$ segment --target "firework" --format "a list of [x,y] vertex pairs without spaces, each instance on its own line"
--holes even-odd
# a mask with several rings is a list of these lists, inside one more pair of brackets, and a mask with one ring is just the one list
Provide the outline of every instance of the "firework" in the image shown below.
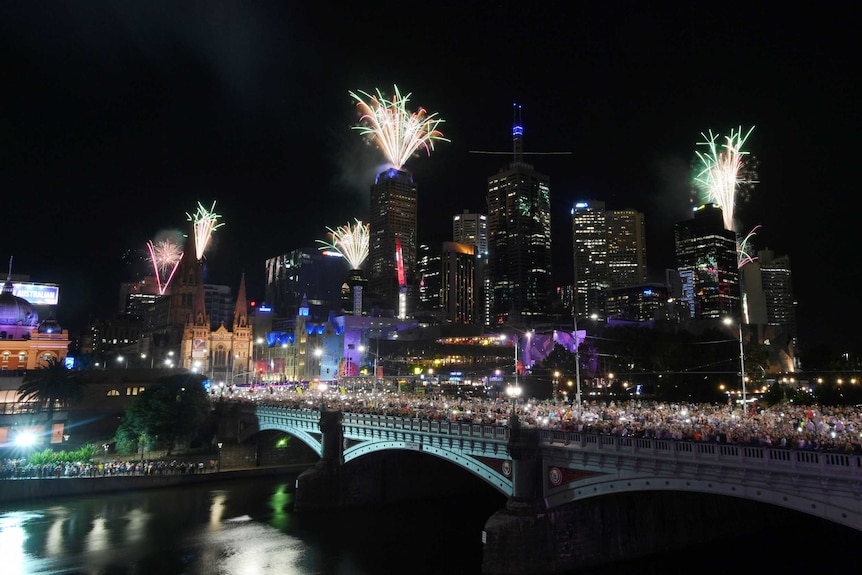
[[397,86],[394,86],[394,96],[388,101],[378,89],[375,96],[362,91],[349,93],[356,101],[361,114],[359,125],[352,127],[376,142],[394,168],[400,169],[406,162],[420,147],[425,149],[428,156],[434,148],[435,141],[448,141],[437,128],[444,121],[435,114],[428,115],[425,109],[420,107],[416,112],[408,112],[407,107],[411,93],[402,97]]
[[197,260],[201,260],[215,230],[225,224],[217,222],[221,215],[215,213],[215,201],[212,205],[212,209],[208,210],[198,201],[198,209],[193,215],[187,213],[188,220],[193,222],[196,256]]
[[743,238],[739,239],[737,244],[738,266],[740,268],[746,264],[754,261],[758,258],[755,256],[751,256],[748,252],[751,240],[761,226],[757,225]]
[[164,295],[176,271],[183,256],[183,252],[179,245],[168,239],[155,242],[148,241],[147,246],[158,286],[159,295]]
[[364,224],[356,218],[355,225],[347,224],[336,229],[327,228],[331,239],[329,242],[322,240],[316,240],[323,245],[320,249],[333,249],[344,257],[352,269],[359,269],[369,254],[370,230],[370,224]]
[[744,135],[741,126],[737,131],[731,130],[730,135],[725,137],[725,142],[723,146],[719,146],[716,141],[719,138],[710,131],[708,136],[702,133],[704,141],[697,144],[708,146],[709,152],[705,153],[695,152],[701,162],[702,168],[694,180],[705,193],[707,202],[718,204],[722,209],[725,229],[733,230],[735,202],[735,195],[740,181],[740,172],[743,166],[743,157],[749,153],[742,150],[743,145],[755,127],[751,127]]

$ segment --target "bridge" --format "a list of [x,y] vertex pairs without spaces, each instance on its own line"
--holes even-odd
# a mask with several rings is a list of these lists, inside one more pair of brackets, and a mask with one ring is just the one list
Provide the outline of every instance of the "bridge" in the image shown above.
[[[521,426],[515,420],[507,426],[410,418],[310,409],[291,409],[261,405],[256,407],[258,430],[277,430],[299,438],[322,458],[314,475],[297,481],[297,508],[349,503],[332,491],[343,490],[344,479],[331,480],[371,453],[393,450],[408,450],[441,458],[478,477],[509,499],[501,517],[491,519],[484,530],[486,573],[497,572],[495,565],[504,565],[498,572],[518,573],[513,549],[524,547],[513,539],[526,528],[539,530],[537,545],[548,547],[547,527],[538,527],[547,517],[566,516],[567,510],[591,500],[609,502],[608,496],[655,492],[697,493],[739,498],[804,513],[862,532],[862,456],[855,454],[720,443],[711,443],[582,433]],[[524,573],[537,566],[529,556],[524,562]],[[573,565],[549,566],[549,572]],[[488,559],[489,549],[501,557]],[[550,543],[556,553],[561,543]]]

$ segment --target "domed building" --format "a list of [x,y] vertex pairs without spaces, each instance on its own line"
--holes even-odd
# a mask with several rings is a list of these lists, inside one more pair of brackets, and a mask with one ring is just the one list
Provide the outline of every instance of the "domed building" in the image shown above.
[[40,322],[38,314],[33,306],[25,299],[14,295],[10,273],[0,294],[0,371],[18,371],[43,367],[50,358],[60,362],[66,358],[70,341],[68,331],[63,329],[54,319],[48,319]]

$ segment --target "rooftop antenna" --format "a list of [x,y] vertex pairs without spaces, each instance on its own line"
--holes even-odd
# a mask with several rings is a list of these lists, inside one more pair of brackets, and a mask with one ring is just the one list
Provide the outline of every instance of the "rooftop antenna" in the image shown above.
[[[527,152],[523,151],[523,135],[524,131],[521,114],[522,109],[522,105],[513,102],[513,126],[512,130],[514,163],[522,163],[524,154],[537,155],[568,155],[574,153],[570,151],[542,152]],[[469,153],[478,154],[501,155],[508,154],[511,152],[499,151],[470,150]]]

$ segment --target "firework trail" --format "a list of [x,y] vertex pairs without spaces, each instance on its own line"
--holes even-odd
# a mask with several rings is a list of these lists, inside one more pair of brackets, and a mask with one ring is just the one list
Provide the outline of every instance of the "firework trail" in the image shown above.
[[164,295],[176,271],[183,256],[183,252],[179,245],[168,239],[155,242],[151,241],[146,242],[158,287],[159,295]]
[[359,125],[352,127],[374,141],[386,156],[390,164],[400,170],[408,159],[422,146],[429,156],[434,147],[435,141],[448,141],[437,128],[444,121],[435,114],[428,115],[425,109],[420,107],[416,112],[408,112],[407,107],[411,94],[402,96],[397,86],[394,86],[394,96],[389,100],[385,98],[378,88],[374,96],[363,91],[348,92],[356,101],[361,114]]
[[736,188],[740,182],[740,172],[743,166],[743,157],[749,153],[742,150],[743,145],[753,130],[754,126],[744,134],[740,125],[738,131],[731,130],[730,135],[725,137],[725,142],[723,146],[719,146],[716,141],[718,136],[709,131],[709,136],[701,133],[705,140],[697,144],[707,146],[709,151],[705,153],[695,152],[703,167],[695,179],[695,183],[706,193],[706,202],[718,204],[722,208],[725,229],[733,230]]
[[347,224],[336,229],[327,228],[331,241],[317,240],[317,242],[323,244],[320,249],[333,249],[344,257],[352,269],[358,269],[369,255],[370,235],[370,224],[364,224],[356,218],[355,225]]
[[752,256],[748,253],[750,241],[756,234],[757,229],[759,229],[762,225],[757,225],[743,238],[739,239],[737,244],[738,268],[742,267],[746,264],[754,261],[758,258],[756,256]]
[[224,224],[216,222],[222,215],[215,213],[215,201],[212,205],[212,209],[208,210],[198,201],[198,210],[193,214],[186,213],[188,220],[193,222],[196,257],[198,261],[202,260],[205,251],[210,241],[213,232]]

